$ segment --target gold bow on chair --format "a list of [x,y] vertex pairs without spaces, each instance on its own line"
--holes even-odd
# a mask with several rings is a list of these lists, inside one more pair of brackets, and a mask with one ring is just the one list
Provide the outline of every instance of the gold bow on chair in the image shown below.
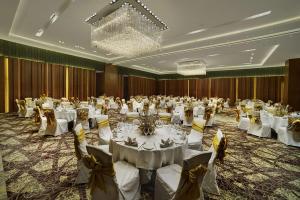
[[204,125],[205,124],[195,122],[194,120],[192,124],[192,129],[193,129],[198,132],[203,133],[205,128]]
[[199,186],[199,177],[204,175],[206,173],[207,169],[207,168],[201,165],[189,170],[183,170],[181,175],[184,179],[184,181],[181,187],[175,195],[175,197],[174,199],[178,200],[182,200],[186,199],[191,200],[195,200],[199,198],[200,196],[200,191],[201,193]]
[[98,122],[98,128],[103,128],[109,126],[109,122],[108,119],[104,119],[106,120],[102,120]]
[[78,119],[84,121],[88,120],[89,109],[85,108],[80,108],[82,109],[77,109],[77,111]]
[[220,160],[222,162],[224,161],[224,157],[226,156],[227,143],[227,139],[225,135],[224,134],[224,138],[223,136],[219,142],[219,140],[216,134],[213,139],[213,145],[214,149],[216,152],[216,158]]
[[114,177],[115,176],[115,172],[112,163],[107,165],[105,165],[98,161],[96,159],[93,155],[87,155],[83,157],[83,161],[86,167],[92,170],[90,176],[89,184],[89,188],[91,188],[91,192],[93,192],[96,187],[105,192],[106,192],[106,186],[104,180],[104,176]]
[[40,123],[41,121],[40,113],[40,109],[38,106],[33,109],[35,111],[34,114],[35,123]]
[[46,115],[47,121],[47,129],[49,129],[53,131],[57,130],[56,129],[57,124],[56,121],[53,109],[45,109],[44,112],[45,117]]
[[236,115],[237,113],[236,120],[238,123],[240,120],[240,110],[236,109],[235,108]]

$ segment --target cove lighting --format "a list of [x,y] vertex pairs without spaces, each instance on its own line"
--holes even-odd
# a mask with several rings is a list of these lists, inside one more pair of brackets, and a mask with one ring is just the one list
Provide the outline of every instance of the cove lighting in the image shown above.
[[207,55],[211,57],[212,57],[220,55],[221,54],[210,54],[212,55]]
[[261,17],[266,16],[272,13],[270,12],[272,11],[268,11],[264,12],[251,16],[244,19],[244,20],[248,20],[255,19]]
[[187,34],[187,35],[196,34],[207,30],[205,29],[197,29],[199,30],[192,31],[188,33]]

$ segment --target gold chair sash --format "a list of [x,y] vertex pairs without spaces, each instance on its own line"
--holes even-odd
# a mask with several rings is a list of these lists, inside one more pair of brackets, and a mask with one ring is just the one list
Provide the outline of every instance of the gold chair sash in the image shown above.
[[34,108],[34,112],[35,110],[34,115],[35,123],[40,123],[41,121],[40,112],[40,108],[37,106],[38,107]]
[[106,186],[104,180],[104,176],[114,177],[115,175],[115,173],[112,162],[110,165],[104,165],[100,162],[96,160],[96,158],[92,155],[87,155],[83,157],[83,161],[86,167],[92,170],[90,176],[91,174],[89,181],[89,188],[91,188],[91,192],[93,192],[96,187],[105,192],[106,192]]
[[221,139],[220,141],[217,136],[216,134],[213,139],[213,145],[214,149],[216,152],[216,158],[220,160],[222,163],[224,159],[224,158],[226,155],[227,143],[227,139],[225,135]]
[[126,117],[127,121],[132,121],[139,118],[138,116],[128,116]]
[[104,119],[106,120],[102,120],[98,122],[98,128],[103,128],[109,126],[109,122],[108,119]]
[[204,127],[205,129],[204,124],[198,123],[194,121],[193,121],[192,125],[192,129],[194,129],[194,130],[199,132],[202,133],[204,132]]
[[82,143],[85,139],[85,133],[83,129],[80,129],[79,134],[77,136],[79,143]]
[[201,165],[189,170],[183,170],[181,175],[184,180],[182,185],[178,192],[176,194],[174,199],[179,200],[186,200],[184,199],[194,200],[198,199],[200,196],[200,191],[201,193],[199,186],[199,177],[204,175],[206,173],[207,169],[207,168]]
[[160,120],[168,122],[172,121],[171,120],[171,116],[159,116]]

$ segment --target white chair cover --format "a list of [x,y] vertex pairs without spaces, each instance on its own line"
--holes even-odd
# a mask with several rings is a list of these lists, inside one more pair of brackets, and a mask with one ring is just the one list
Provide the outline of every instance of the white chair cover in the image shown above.
[[[103,175],[103,181],[106,187],[106,192],[95,186],[95,190],[91,192],[91,196],[93,200],[105,199],[109,200],[109,199],[113,200],[117,199],[132,200],[136,200],[140,199],[140,185],[139,170],[126,162],[122,161],[117,161],[119,162],[114,163],[115,177]],[[94,156],[98,162],[99,162],[103,165],[112,165],[112,156],[110,153],[106,152],[95,146],[87,145],[87,149],[88,153]]]
[[203,132],[205,125],[206,120],[201,119],[197,118],[194,118],[193,125],[192,123],[192,128],[190,134],[188,136],[188,148],[191,149],[198,150],[202,150],[202,146]]
[[90,169],[89,169],[84,165],[83,160],[83,156],[88,155],[86,148],[87,142],[85,138],[85,134],[81,124],[77,124],[75,128],[74,129],[76,135],[73,137],[77,137],[78,144],[75,143],[76,147],[79,151],[81,157],[80,158],[77,163],[77,168],[79,172],[75,180],[75,184],[89,183],[88,182],[90,176],[89,173],[90,173]]
[[287,145],[293,146],[300,147],[300,136],[299,138],[300,132],[298,132],[290,130],[286,127],[281,127],[279,128],[278,129],[278,133],[277,131],[278,137],[278,141],[279,141]]
[[112,137],[112,132],[110,128],[108,118],[106,119],[100,120],[98,123],[98,128],[99,136],[100,140],[99,138],[99,144],[101,145],[105,145],[109,144],[110,141]]
[[[182,171],[185,170],[189,171],[189,170],[194,168],[197,166],[202,165],[206,167],[211,156],[211,152],[199,152],[199,154],[184,160],[184,162],[183,167],[180,166],[176,164],[169,165],[165,167],[160,168],[157,170],[155,184],[155,200],[167,200],[174,199],[176,193],[178,194],[182,186],[184,179],[182,175]],[[203,199],[203,193],[201,187],[203,176],[199,176],[199,182],[200,191],[201,191],[199,199]]]
[[217,154],[215,147],[214,148],[214,143],[218,143],[216,145],[218,145],[224,136],[220,129],[219,128],[213,140],[213,143],[209,150],[212,154],[208,164],[208,170],[204,178],[203,183],[203,190],[207,192],[212,194],[219,195],[220,193],[217,183],[216,178],[217,174],[215,166],[215,162]]
[[[44,134],[47,135],[57,136],[68,132],[68,124],[67,120],[63,119],[56,119],[55,117],[56,123],[56,129],[53,130],[49,128],[48,123],[47,121],[47,126]],[[55,116],[54,113],[53,115]]]

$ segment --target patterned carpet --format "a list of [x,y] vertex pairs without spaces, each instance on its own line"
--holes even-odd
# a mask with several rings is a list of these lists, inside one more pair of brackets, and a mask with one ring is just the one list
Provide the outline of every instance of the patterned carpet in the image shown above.
[[[2,155],[5,174],[8,197],[10,199],[87,199],[88,195],[88,191],[85,185],[76,186],[73,183],[77,174],[76,159],[74,149],[72,133],[68,133],[59,137],[45,137],[37,134],[37,128],[30,119],[23,119],[11,114],[0,114],[0,150]],[[248,135],[244,132],[237,130],[235,119],[230,112],[216,115],[217,125],[212,128],[207,129],[204,138],[204,148],[208,149],[211,144],[212,137],[219,127],[227,136],[228,140],[227,154],[224,164],[217,163],[218,178],[218,182],[221,192],[221,196],[213,196],[205,194],[205,199],[300,199],[300,153],[299,148],[285,146],[273,139],[262,139]],[[87,137],[88,143],[97,145],[98,141],[97,131],[93,130]],[[151,195],[143,192],[143,199],[151,199]]]

